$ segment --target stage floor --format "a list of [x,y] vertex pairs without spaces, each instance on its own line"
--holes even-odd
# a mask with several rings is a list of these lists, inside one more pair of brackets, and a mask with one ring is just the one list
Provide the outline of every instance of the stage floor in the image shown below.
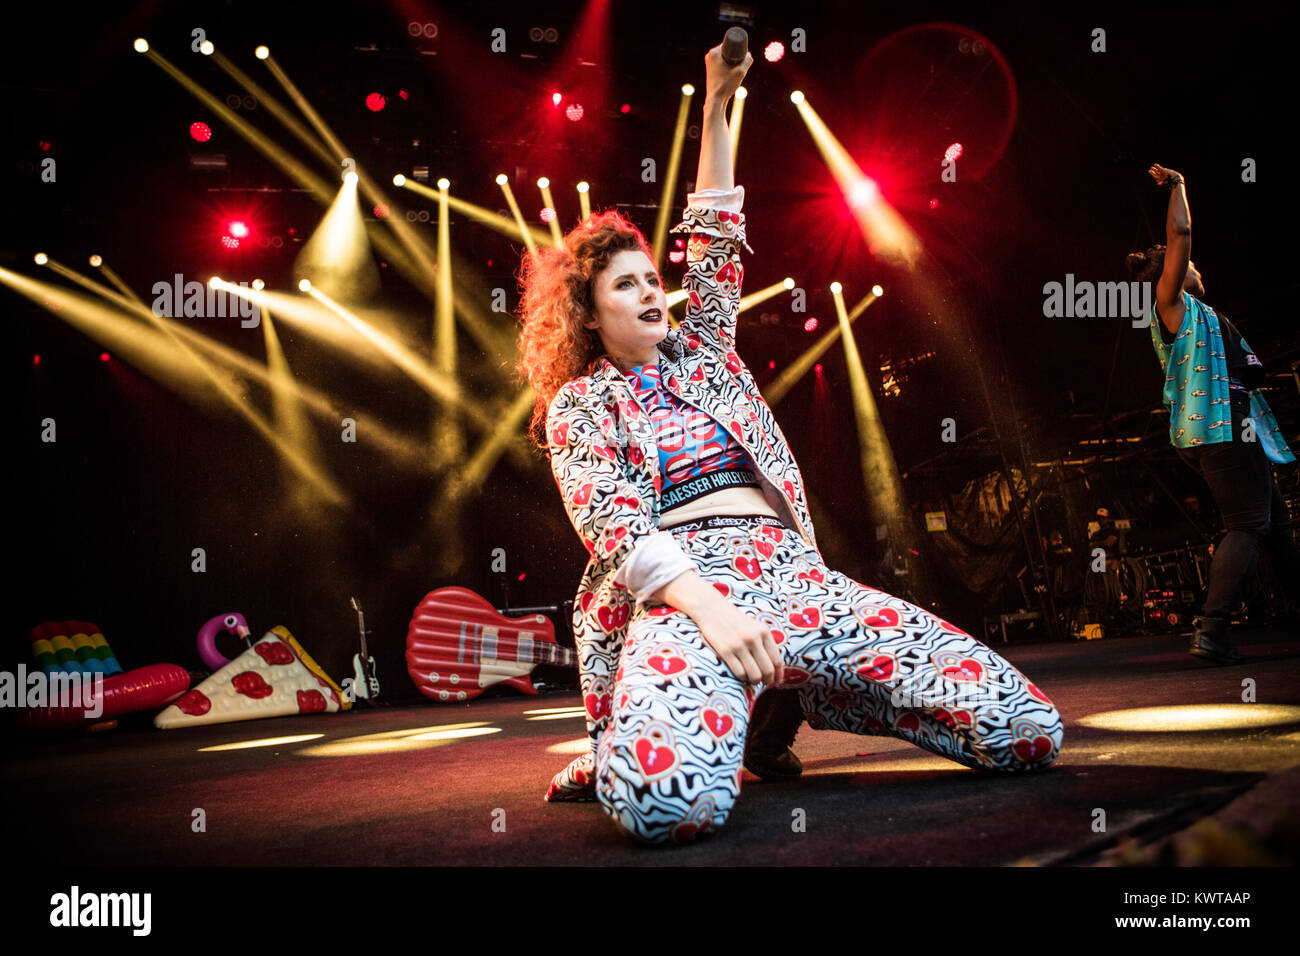
[[[31,863],[110,865],[900,865],[1088,864],[1108,860],[1126,838],[1153,849],[1187,839],[1185,828],[1204,816],[1251,827],[1270,859],[1238,862],[1295,862],[1296,807],[1300,805],[1300,634],[1259,628],[1240,635],[1249,663],[1231,668],[1211,667],[1185,654],[1186,637],[1150,637],[998,648],[1052,698],[1067,720],[1063,752],[1050,771],[1030,776],[976,772],[893,739],[802,729],[795,747],[806,768],[801,780],[766,784],[746,774],[743,793],[726,827],[690,846],[646,850],[625,837],[595,804],[547,804],[542,799],[549,779],[582,744],[584,726],[577,695],[511,696],[454,705],[425,705],[265,720],[162,732],[146,728],[49,739],[18,738],[5,748],[2,796],[5,845]],[[1203,715],[1207,729],[1152,725],[1150,715],[1130,715],[1122,730],[1089,726],[1090,717],[1140,708],[1182,708],[1166,713],[1180,722]],[[218,745],[315,734],[312,739],[244,749],[204,750]],[[1256,703],[1241,702],[1246,679],[1253,681]],[[1095,830],[1099,809],[1105,813],[1106,831]],[[804,833],[791,826],[802,815]]]

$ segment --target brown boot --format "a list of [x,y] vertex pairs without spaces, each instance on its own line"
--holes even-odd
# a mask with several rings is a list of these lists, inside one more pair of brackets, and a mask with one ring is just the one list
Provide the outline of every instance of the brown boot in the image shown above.
[[743,764],[745,768],[762,779],[790,779],[802,775],[802,764],[791,748],[803,720],[798,690],[766,689],[756,700],[750,720]]

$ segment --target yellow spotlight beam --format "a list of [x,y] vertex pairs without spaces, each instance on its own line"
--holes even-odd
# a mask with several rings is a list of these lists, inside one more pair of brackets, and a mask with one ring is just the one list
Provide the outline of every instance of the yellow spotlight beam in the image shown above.
[[143,306],[144,302],[125,282],[121,277],[104,262],[100,256],[91,256],[91,265],[97,268],[121,294],[134,303]]
[[[437,277],[438,294],[435,305],[434,340],[434,365],[440,373],[450,380],[455,380],[457,375],[456,334],[453,304],[453,281],[450,248],[449,209],[449,181],[444,178],[438,181],[438,243],[437,250],[439,265]],[[456,403],[444,403],[433,421],[431,438],[434,451],[434,470],[441,471],[447,466],[458,461],[463,453],[464,437],[455,413]]]
[[747,92],[746,88],[742,86],[736,90],[730,120],[730,126],[733,169],[738,153],[738,146]]
[[534,407],[536,396],[531,387],[526,387],[503,413],[499,425],[475,451],[472,457],[460,468],[453,471],[441,489],[437,507],[441,509],[455,504],[465,498],[468,493],[481,488],[492,468],[504,450],[523,426]]
[[[334,156],[334,162],[340,165],[345,158],[354,158],[274,58],[268,50],[263,58],[270,71]],[[419,286],[427,291],[435,291],[430,288],[434,270],[432,255],[427,245],[403,217],[390,214],[384,221],[397,237],[401,245],[418,266]],[[378,185],[359,165],[354,163],[360,186],[368,201],[387,203],[387,198]],[[375,245],[398,265],[391,253],[377,240]]]
[[520,234],[530,255],[537,254],[536,243],[519,207],[509,183],[508,177],[504,174],[498,174],[496,181],[501,188],[508,207],[515,220]]
[[[293,316],[294,323],[308,331],[321,328],[327,321],[342,320],[340,326],[374,346],[390,363],[411,376],[413,368],[417,383],[433,394],[432,388],[455,389],[454,384],[449,385],[432,369],[393,336],[376,325],[374,321],[338,304],[308,302],[301,297],[263,291],[218,281],[217,288],[271,309],[282,318]],[[388,447],[400,447],[405,450],[401,456],[416,455],[427,466],[427,450],[415,451],[411,440],[388,434],[377,421],[367,420],[367,434],[380,435]],[[484,432],[496,429],[500,414],[493,408],[483,408],[480,402],[466,402],[461,407]],[[318,409],[336,425],[341,414],[332,402],[298,384],[299,393],[310,396]],[[518,443],[511,448],[516,460],[522,465],[535,459],[526,438],[518,435]],[[265,381],[265,368],[245,369]],[[242,354],[231,350],[231,362],[248,361]],[[430,385],[421,379],[421,375],[437,377],[438,385]],[[363,418],[349,411],[348,416],[355,418],[361,427]],[[190,331],[184,326],[177,326],[182,333]],[[360,354],[354,347],[351,354]]]
[[743,312],[756,305],[779,294],[789,288],[784,281],[775,283],[741,298],[738,305],[738,312]]
[[[313,485],[330,504],[345,506],[348,502],[342,490],[271,427],[260,413],[247,405],[232,382],[219,376],[209,363],[204,362],[147,309],[51,260],[49,264],[58,274],[77,279],[104,298],[129,312],[142,313],[158,330],[154,335],[158,347],[149,349],[133,340],[143,336],[137,323],[124,322],[121,315],[109,310],[93,319],[83,313],[84,322],[75,323],[83,332],[100,341],[118,339],[111,349],[124,355],[140,357],[139,367],[153,377],[158,377],[149,367],[156,369],[173,365],[178,352],[186,369],[195,370],[212,386],[226,406],[238,414],[281,455],[303,479]],[[193,384],[180,391],[193,394]],[[162,343],[163,338],[173,346],[169,349]],[[73,301],[72,305],[87,305]],[[28,294],[21,286],[18,291]]]
[[[408,350],[386,335],[374,328],[324,293],[309,285],[304,291],[346,322],[363,337],[386,355],[415,382],[436,398],[465,405],[458,381],[449,379],[436,369],[431,368]],[[495,423],[484,423],[489,427],[494,427]]]
[[858,433],[861,466],[865,495],[874,523],[887,523],[891,532],[891,548],[907,544],[909,522],[906,517],[901,478],[872,393],[851,328],[839,283],[833,283],[832,289],[841,335],[845,350]]
[[582,217],[583,221],[590,219],[591,213],[590,195],[589,197],[590,188],[588,182],[582,181],[577,184],[577,189]]
[[[761,391],[766,401],[772,406],[778,405],[793,387],[812,367],[842,334],[841,326],[837,323],[818,338],[816,342],[789,365]],[[875,298],[874,294],[861,301],[848,316],[850,325]]]
[[[550,238],[546,231],[529,226],[524,222],[512,195],[507,193],[510,197],[510,204],[516,215],[515,221],[502,217],[497,213],[449,194],[448,201],[450,209],[464,215],[469,219],[482,223],[495,231],[508,237],[528,243],[545,242]],[[427,199],[435,202],[440,200],[439,192],[405,177],[401,187]],[[529,245],[530,251],[534,251],[536,247]]]
[[[307,418],[304,407],[293,387],[294,377],[284,352],[270,312],[265,306],[260,306],[260,320],[267,357],[267,376],[275,422],[294,447],[302,449],[305,456],[319,465],[322,461],[321,450]],[[292,499],[300,509],[308,512],[315,503],[312,496],[300,493],[301,486],[294,486]]]
[[[291,179],[310,193],[321,204],[328,207],[335,197],[333,186],[309,170],[307,166],[289,154],[168,61],[150,48],[143,53],[188,92]],[[414,251],[408,252],[396,244],[383,231],[369,230],[374,247],[398,270],[427,295],[433,295],[432,261]],[[402,217],[389,216],[395,231],[410,224],[394,222]]]
[[791,98],[810,132],[814,142],[840,188],[848,199],[850,209],[868,243],[876,249],[877,254],[910,267],[915,265],[923,251],[920,240],[882,196],[875,192],[868,198],[857,195],[870,181],[801,93],[796,91]]
[[295,278],[310,276],[314,283],[338,299],[352,303],[371,300],[379,292],[379,275],[375,264],[357,199],[357,173],[346,174],[335,198],[296,258],[294,264]]
[[656,268],[661,265],[666,241],[669,217],[672,211],[673,199],[694,88],[691,84],[684,84],[669,158],[668,168],[664,178],[654,232],[652,251]]
[[277,120],[305,146],[313,152],[327,165],[333,165],[335,161],[322,141],[309,130],[282,104],[266,89],[241,70],[218,50],[210,56],[218,66],[256,99],[259,107]]
[[543,200],[544,208],[549,208],[553,214],[548,224],[553,245],[560,246],[563,241],[558,219],[558,213],[550,187],[548,178],[542,176],[537,184]]

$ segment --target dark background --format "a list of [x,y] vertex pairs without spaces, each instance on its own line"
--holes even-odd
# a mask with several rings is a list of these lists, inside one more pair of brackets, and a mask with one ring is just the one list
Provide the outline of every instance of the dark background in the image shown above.
[[[1155,161],[1186,175],[1206,300],[1233,320],[1275,374],[1298,358],[1292,265],[1295,17],[1280,19],[1266,7],[965,5],[754,2],[738,5],[752,12],[751,49],[805,29],[808,52],[753,66],[735,180],[747,188],[747,293],[791,275],[808,293],[808,314],[794,314],[782,295],[741,316],[740,353],[762,381],[810,345],[804,319],[835,320],[828,283],[841,280],[850,307],[877,281],[887,292],[854,327],[915,510],[1000,466],[999,445],[1029,459],[1065,455],[1081,437],[1146,433],[1153,465],[1176,493],[1206,493],[1161,440],[1160,375],[1148,333],[1117,319],[1044,319],[1044,282],[1122,280],[1124,254],[1163,239],[1165,197],[1144,172]],[[564,229],[579,217],[573,182],[589,179],[596,208],[619,205],[649,234],[661,184],[641,182],[641,158],[654,157],[664,175],[682,81],[697,85],[691,121],[699,123],[704,53],[725,31],[715,3],[613,3],[603,44],[579,52],[568,47],[582,4],[385,2],[333,7],[237,2],[36,8],[11,33],[4,70],[6,223],[0,266],[46,281],[62,281],[31,263],[38,249],[81,271],[96,251],[142,296],[177,272],[290,288],[293,258],[324,210],[130,45],[138,35],[222,100],[237,84],[190,47],[194,27],[278,97],[280,88],[251,51],[263,42],[358,160],[387,190],[395,211],[433,209],[426,235],[436,241],[436,208],[385,184],[420,163],[452,180],[452,194],[495,210],[504,205],[492,175],[507,170],[527,217],[537,223],[536,177],[550,176]],[[503,603],[502,577],[491,570],[493,549],[505,548],[513,604],[553,604],[572,596],[587,555],[568,524],[543,457],[524,470],[502,457],[454,530],[433,534],[424,517],[442,476],[396,463],[371,444],[340,444],[334,424],[313,418],[329,472],[355,502],[320,525],[298,522],[285,507],[286,481],[272,449],[234,414],[210,414],[155,382],[31,301],[6,290],[0,300],[10,337],[5,376],[20,388],[11,546],[19,570],[8,660],[26,659],[25,630],[43,620],[93,620],[127,668],[163,660],[198,667],[193,635],[211,615],[239,609],[257,634],[283,623],[335,677],[347,676],[357,631],[348,596],[362,600],[386,691],[413,696],[401,658],[408,617],[428,589],[457,583]],[[885,588],[866,512],[843,348],[824,355],[824,388],[804,379],[776,409],[812,493],[819,542],[830,566]],[[798,87],[927,246],[922,267],[907,275],[871,255],[787,94]],[[277,326],[294,374],[415,441],[428,432],[428,397],[401,375],[350,362],[282,322]],[[515,307],[518,244],[453,214],[452,248]],[[926,543],[937,609],[975,633],[979,615],[1022,605],[1006,583],[974,593]],[[1129,467],[1101,467],[1087,502],[1182,521]],[[376,300],[417,343],[431,339],[431,302],[391,270]],[[488,400],[519,388],[462,333],[459,359],[467,390]],[[262,332],[229,319],[189,319],[206,334],[263,360]],[[218,245],[222,220],[250,217],[258,238],[281,237],[280,249],[250,241],[234,255]],[[328,179],[333,175],[258,108],[239,113]],[[1280,377],[1269,397],[1288,437],[1296,435],[1296,390]],[[882,393],[879,366],[929,353],[890,396]],[[693,183],[699,140],[686,140],[673,215]],[[584,102],[582,122],[560,119],[547,100],[554,87]],[[939,160],[951,141],[965,144],[956,183],[939,182]],[[190,155],[227,154],[226,172],[192,170]],[[955,451],[938,440],[946,417],[970,440]],[[439,551],[463,554],[457,574],[438,577]],[[187,132],[195,120],[213,127],[213,140],[198,145]],[[559,43],[530,42],[533,25],[556,27]],[[410,22],[437,22],[437,38],[410,37]],[[59,442],[41,443],[38,422],[56,418]],[[192,548],[207,549],[207,573],[189,571]],[[57,159],[57,183],[39,182],[44,157]],[[494,27],[508,31],[505,55],[488,49]],[[1257,160],[1258,182],[1241,182],[1243,158]],[[1023,540],[1014,537],[1008,567],[1024,565]],[[1106,53],[1089,51],[1095,27],[1106,29]],[[372,90],[388,97],[382,113],[364,107]],[[510,335],[515,319],[492,315]]]

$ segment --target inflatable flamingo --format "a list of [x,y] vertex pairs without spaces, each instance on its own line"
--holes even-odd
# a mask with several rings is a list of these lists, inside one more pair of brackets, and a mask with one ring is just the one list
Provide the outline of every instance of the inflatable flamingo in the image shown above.
[[242,613],[229,613],[213,617],[202,626],[198,633],[196,641],[199,654],[210,671],[217,672],[230,661],[218,651],[215,644],[217,633],[224,631],[242,639],[247,647],[252,647],[252,642],[248,639],[251,632]]

